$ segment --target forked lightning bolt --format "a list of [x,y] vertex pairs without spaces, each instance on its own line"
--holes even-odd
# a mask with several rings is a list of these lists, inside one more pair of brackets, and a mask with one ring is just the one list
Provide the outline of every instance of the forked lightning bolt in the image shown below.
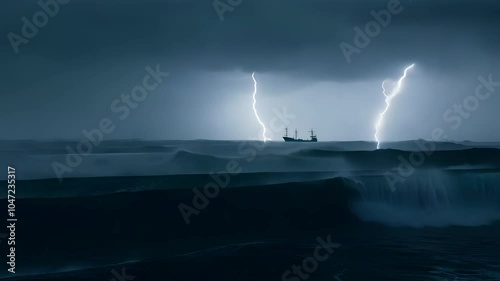
[[413,68],[415,64],[411,64],[411,65],[405,68],[403,75],[398,81],[395,88],[393,89],[389,95],[386,92],[384,85],[387,81],[387,80],[382,81],[382,85],[383,93],[386,98],[385,100],[386,106],[384,110],[379,116],[379,118],[377,123],[375,127],[375,131],[376,131],[374,136],[377,143],[377,149],[381,148],[380,147],[380,142],[378,138],[379,129],[382,125],[384,116],[385,114],[388,110],[389,109],[391,100],[400,93],[402,85],[403,82],[407,75],[407,71]]
[[264,143],[265,142],[272,139],[270,139],[266,137],[266,128],[264,124],[260,119],[257,112],[256,105],[257,83],[256,79],[255,78],[255,72],[254,73],[253,71],[252,78],[254,82],[254,86],[253,101],[253,109],[258,122],[262,126],[263,130],[262,135]]

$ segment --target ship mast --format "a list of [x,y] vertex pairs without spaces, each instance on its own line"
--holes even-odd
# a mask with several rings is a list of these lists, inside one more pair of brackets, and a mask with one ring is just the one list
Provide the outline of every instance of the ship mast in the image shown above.
[[288,129],[286,126],[285,131],[285,137],[288,137]]
[[298,139],[298,133],[296,128],[295,131],[295,139]]

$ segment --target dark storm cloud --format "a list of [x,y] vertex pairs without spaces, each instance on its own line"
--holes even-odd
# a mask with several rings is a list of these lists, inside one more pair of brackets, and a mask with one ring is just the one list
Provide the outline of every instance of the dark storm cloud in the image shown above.
[[[498,39],[500,6],[494,1],[417,1],[401,0],[403,11],[394,16],[388,27],[384,28],[361,53],[353,55],[353,63],[348,65],[338,45],[342,42],[353,44],[354,26],[362,27],[372,19],[370,10],[386,9],[388,1],[281,1],[245,0],[231,12],[225,13],[225,22],[220,22],[211,1],[105,1],[71,0],[61,11],[29,44],[20,46],[20,56],[33,54],[42,56],[55,62],[66,63],[85,58],[84,64],[92,64],[104,59],[123,59],[122,54],[130,58],[163,56],[190,68],[211,70],[225,70],[237,68],[262,71],[282,71],[324,79],[363,79],[370,76],[391,75],[393,65],[399,68],[402,62],[418,61],[441,71],[453,71],[464,62],[475,58],[474,52],[497,54],[499,43]],[[19,32],[22,24],[19,18],[32,15],[38,8],[34,1],[23,2],[7,1],[9,13],[3,16],[1,33]],[[2,45],[2,54],[7,57],[14,56],[10,43],[6,39]],[[456,57],[467,53],[467,57]],[[454,47],[451,53],[448,47]]]
[[[392,16],[392,20],[360,53],[352,55],[352,64],[347,62],[339,46],[342,41],[353,45],[354,26],[362,28],[373,19],[369,12],[386,9],[389,1],[383,0],[307,0],[272,1],[268,0],[245,0],[231,12],[224,13],[224,21],[220,21],[211,0],[147,0],[143,1],[121,0],[71,0],[68,4],[60,6],[60,10],[28,43],[19,45],[19,53],[15,54],[7,36],[10,31],[21,35],[22,17],[31,18],[40,8],[36,1],[4,0],[0,6],[0,34],[4,34],[0,47],[2,62],[0,73],[3,83],[2,99],[5,105],[20,114],[17,120],[26,132],[43,124],[51,128],[46,137],[58,134],[77,136],[80,130],[91,126],[109,111],[109,105],[120,93],[128,91],[141,79],[144,66],[160,64],[173,74],[161,92],[168,92],[168,97],[162,98],[163,106],[155,111],[148,107],[140,118],[129,121],[130,131],[137,132],[136,128],[146,131],[152,117],[147,113],[163,111],[169,119],[181,118],[174,113],[180,111],[182,121],[171,125],[183,132],[181,138],[203,137],[189,132],[183,124],[196,124],[208,104],[223,102],[222,98],[231,95],[220,91],[230,91],[228,85],[196,88],[200,74],[238,70],[293,78],[295,82],[312,83],[320,81],[350,82],[379,80],[400,75],[401,66],[414,61],[430,75],[448,76],[460,82],[464,76],[473,80],[479,74],[498,73],[499,54],[500,6],[496,0],[474,1],[433,1],[401,0],[403,12]],[[192,117],[181,114],[188,109]],[[295,88],[295,84],[282,87]],[[212,136],[222,138],[229,136]]]

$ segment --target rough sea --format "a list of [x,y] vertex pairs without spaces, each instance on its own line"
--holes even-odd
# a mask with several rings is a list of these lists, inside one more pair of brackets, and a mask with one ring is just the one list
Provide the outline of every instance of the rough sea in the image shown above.
[[[114,281],[247,280],[299,281],[304,280],[358,281],[377,280],[439,280],[443,281],[500,280],[500,143],[432,143],[421,140],[383,144],[379,151],[372,142],[336,142],[298,143],[243,141],[160,141],[124,140],[103,142],[93,146],[90,154],[76,141],[0,141],[0,162],[5,168],[9,165],[16,168],[16,274],[7,271],[9,245],[6,238],[0,238],[4,268],[0,274],[6,280],[110,280]],[[3,206],[8,206],[6,190],[0,196]],[[3,186],[7,187],[7,172],[0,177]]]

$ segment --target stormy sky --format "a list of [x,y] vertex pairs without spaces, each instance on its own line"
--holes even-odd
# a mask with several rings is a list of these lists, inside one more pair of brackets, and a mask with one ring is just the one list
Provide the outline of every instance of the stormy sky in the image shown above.
[[[109,118],[116,127],[105,139],[141,138],[146,139],[259,139],[261,128],[252,111],[253,70],[258,81],[257,107],[261,118],[268,126],[277,109],[294,115],[289,124],[290,129],[298,128],[300,137],[307,137],[307,130],[314,127],[320,140],[373,140],[375,120],[385,105],[381,84],[384,79],[398,79],[406,65],[415,63],[399,96],[393,100],[380,135],[383,140],[429,139],[434,128],[443,128],[450,140],[500,141],[500,86],[487,98],[479,101],[474,110],[461,117],[454,111],[454,105],[472,101],[481,76],[500,82],[500,3],[496,0],[475,1],[445,0],[401,0],[398,13],[362,48],[347,61],[339,45],[343,42],[355,46],[355,26],[363,30],[374,19],[371,11],[387,10],[390,0],[245,0],[224,13],[222,22],[211,0],[67,0],[32,37],[13,47],[10,33],[23,36],[23,16],[32,23],[34,14],[43,10],[37,1],[4,0],[0,5],[0,33],[4,36],[0,43],[2,91],[0,95],[2,107],[0,139],[82,139],[82,130],[96,129],[103,118]],[[113,102],[143,83],[147,66],[157,67],[169,75],[121,120],[122,114],[112,111]],[[273,139],[278,141],[283,132],[273,133]],[[452,110],[447,121],[442,117],[448,109]],[[220,0],[228,5],[239,1]]]

